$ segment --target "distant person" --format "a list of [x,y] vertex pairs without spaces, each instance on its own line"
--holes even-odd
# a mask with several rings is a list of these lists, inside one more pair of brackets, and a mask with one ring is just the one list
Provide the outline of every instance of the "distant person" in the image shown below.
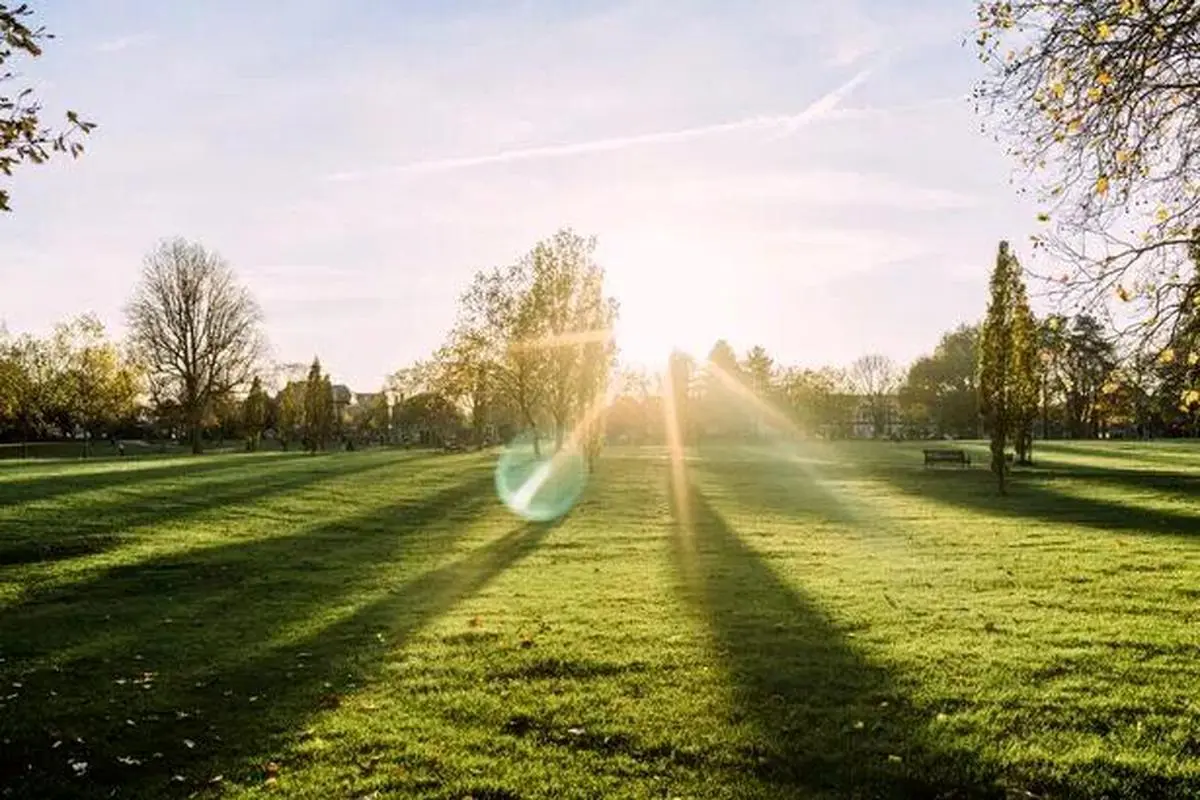
[[125,446],[123,441],[117,440],[116,446],[118,455],[122,458],[125,454]]

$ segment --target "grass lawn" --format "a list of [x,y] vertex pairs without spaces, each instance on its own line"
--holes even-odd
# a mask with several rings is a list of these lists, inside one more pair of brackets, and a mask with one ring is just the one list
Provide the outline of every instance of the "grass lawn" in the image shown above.
[[997,498],[985,468],[923,470],[918,445],[847,443],[699,449],[674,471],[664,449],[610,449],[578,508],[557,525],[522,524],[493,499],[492,456],[375,451],[316,456],[274,453],[0,466],[0,798],[221,796],[342,798],[781,797],[1200,797],[1200,445],[1092,443],[1041,447],[1039,467],[1017,477],[1011,497]]

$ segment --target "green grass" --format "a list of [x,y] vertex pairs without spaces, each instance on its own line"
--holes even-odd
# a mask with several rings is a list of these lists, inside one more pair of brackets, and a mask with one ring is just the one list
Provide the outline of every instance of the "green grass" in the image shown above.
[[997,498],[984,468],[923,470],[918,445],[810,444],[698,449],[675,484],[665,449],[609,450],[579,507],[555,526],[521,523],[494,500],[491,456],[373,451],[316,456],[282,453],[11,465],[0,469],[0,798],[165,796],[527,798],[592,797],[1200,797],[1200,533],[1200,447],[1188,443],[1055,445],[1039,449],[1039,466],[1018,476],[1010,497]]

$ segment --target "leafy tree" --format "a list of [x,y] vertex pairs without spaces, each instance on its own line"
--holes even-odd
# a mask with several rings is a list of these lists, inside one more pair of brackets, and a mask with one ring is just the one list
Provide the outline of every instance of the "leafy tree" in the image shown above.
[[733,386],[742,384],[742,371],[735,351],[726,340],[720,339],[714,344],[697,380],[698,395],[696,399],[694,413],[696,420],[706,431],[738,435],[744,432],[746,416],[743,412],[744,405]]
[[1102,325],[1092,316],[1084,314],[1074,317],[1064,341],[1065,347],[1059,363],[1058,378],[1064,398],[1065,424],[1072,438],[1094,438],[1100,434],[1101,421],[1099,410],[1102,393],[1117,365],[1114,345],[1108,338]]
[[1117,296],[1142,299],[1148,337],[1171,326],[1187,298],[1187,249],[1197,238],[1200,192],[1194,168],[1200,153],[1200,4],[1170,0],[1095,0],[1083,3],[1066,0],[989,0],[978,3],[980,56],[990,75],[976,91],[981,109],[992,114],[997,134],[1010,142],[1010,153],[1035,175],[1036,188],[1054,228],[1038,238],[1069,266],[1059,285],[1062,292],[1088,304]]
[[566,229],[539,243],[514,265],[478,273],[460,300],[458,318],[452,342],[466,348],[470,357],[456,362],[468,364],[467,379],[480,390],[463,391],[462,374],[457,377],[457,395],[491,393],[518,414],[521,422],[532,432],[535,452],[539,451],[541,431],[552,427],[557,445],[561,446],[567,431],[580,423],[593,398],[582,393],[597,391],[606,383],[615,354],[609,335],[617,310],[615,302],[603,294],[604,271],[591,259],[596,242]]
[[1002,495],[1006,490],[1005,478],[1008,472],[1006,453],[1009,438],[1013,435],[1015,404],[1013,394],[1014,356],[1014,340],[1013,321],[1017,302],[1016,287],[1020,280],[1016,258],[1009,250],[1007,241],[1002,241],[991,276],[988,310],[979,339],[979,410],[991,440],[991,471],[996,474],[996,481]]
[[193,453],[200,453],[202,424],[214,401],[247,384],[262,351],[261,312],[247,290],[236,283],[232,270],[219,256],[200,245],[180,239],[164,241],[147,257],[140,282],[126,311],[132,344],[149,377],[152,396],[176,401],[187,417]]
[[424,392],[405,399],[398,404],[395,415],[395,424],[410,436],[414,435],[429,443],[440,443],[459,429],[462,421],[458,407],[448,398],[435,392]]
[[61,348],[52,340],[44,340],[25,334],[9,343],[5,363],[7,403],[13,420],[20,433],[23,458],[28,457],[28,442],[32,436],[44,433],[45,426],[67,406],[68,388],[65,358]]
[[831,370],[818,370],[795,368],[788,368],[783,371],[779,379],[779,390],[783,401],[796,424],[811,435],[837,427],[842,420],[837,377]]
[[978,430],[979,420],[976,385],[979,330],[978,325],[962,325],[943,335],[933,354],[917,359],[909,369],[904,384],[898,391],[900,403],[910,425],[923,429],[931,428],[939,434],[963,438],[974,436]]
[[288,451],[291,442],[303,438],[305,422],[305,403],[307,392],[307,381],[290,381],[280,391],[277,397],[278,415],[276,432],[283,450]]
[[55,334],[65,358],[63,381],[64,401],[70,415],[84,432],[84,456],[90,455],[92,438],[133,415],[138,389],[139,376],[133,364],[126,360],[116,345],[107,339],[103,325],[95,316],[86,315],[58,327]]
[[259,376],[255,375],[253,379],[248,393],[243,402],[242,416],[247,438],[247,449],[251,451],[257,451],[260,445],[262,433],[267,424],[268,406],[268,399]]
[[[82,121],[74,111],[66,111],[67,128],[59,133],[42,126],[42,105],[34,98],[32,88],[22,88],[13,95],[0,88],[0,173],[10,177],[18,166],[26,162],[37,164],[46,162],[55,153],[65,153],[74,158],[83,153],[80,137],[89,133],[95,128],[95,123]],[[10,61],[21,57],[36,58],[42,54],[42,42],[53,37],[42,28],[30,28],[25,21],[33,12],[25,3],[16,6],[0,2],[0,84],[12,81],[17,75],[9,67]],[[10,194],[6,188],[0,188],[0,210],[9,211]]]

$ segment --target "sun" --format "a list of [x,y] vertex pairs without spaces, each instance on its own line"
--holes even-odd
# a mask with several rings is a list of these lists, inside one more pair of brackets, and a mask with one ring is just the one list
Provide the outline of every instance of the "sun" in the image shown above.
[[679,246],[676,240],[659,237],[639,237],[621,240],[608,259],[608,286],[621,305],[614,331],[620,362],[656,370],[663,368],[672,351],[681,351],[698,359],[704,358],[718,339],[736,336],[734,320],[730,318],[728,290],[718,264],[709,264],[693,245]]
[[697,359],[703,358],[719,336],[706,332],[698,321],[688,319],[683,315],[639,315],[623,313],[614,330],[619,359],[622,364],[656,370],[663,368],[672,353],[678,351]]

